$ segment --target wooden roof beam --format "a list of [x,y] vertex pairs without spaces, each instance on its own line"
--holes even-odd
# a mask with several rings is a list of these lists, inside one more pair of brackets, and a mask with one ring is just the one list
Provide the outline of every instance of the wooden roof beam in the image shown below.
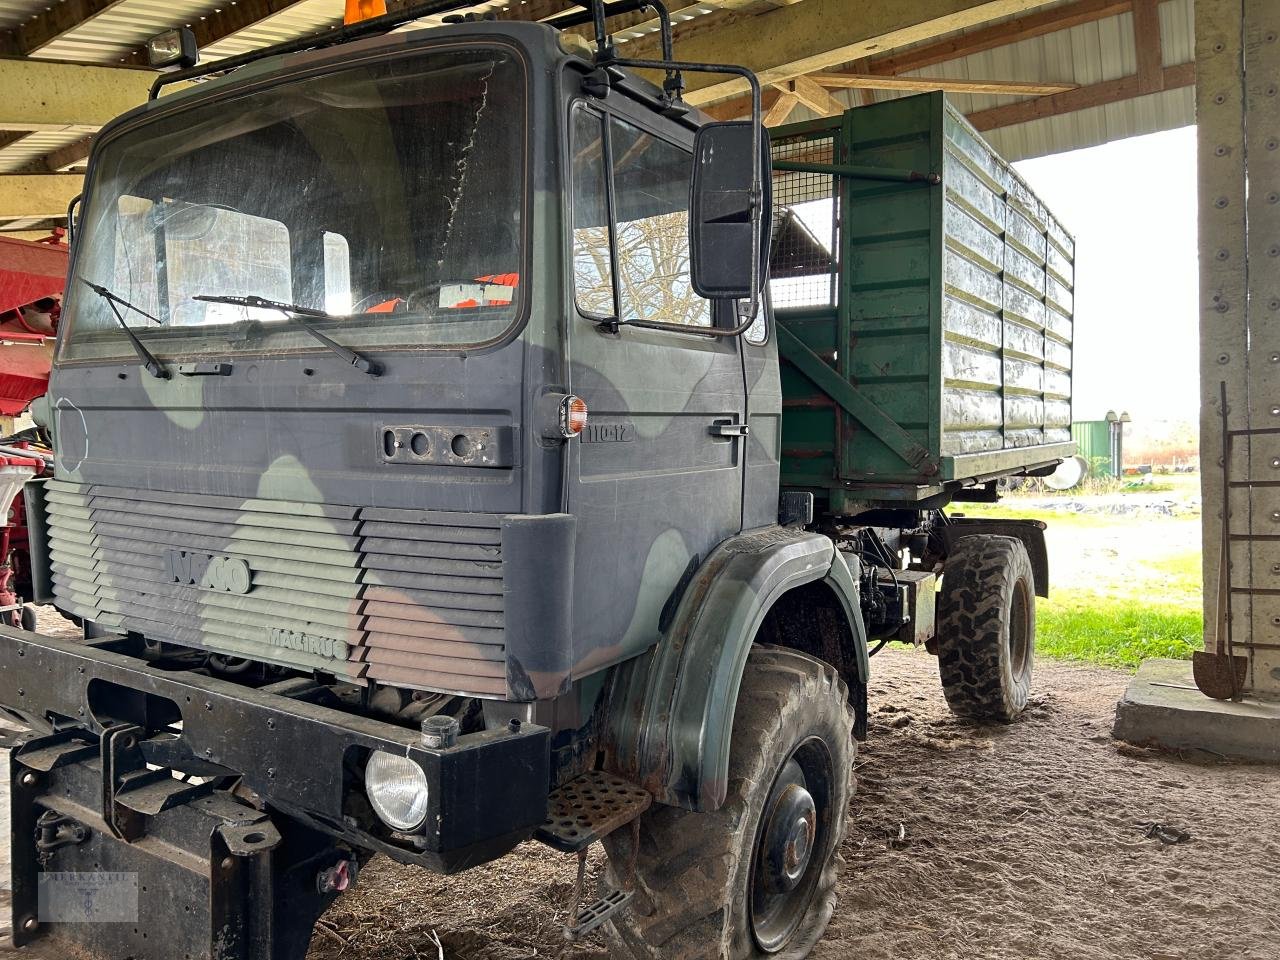
[[796,97],[801,104],[819,116],[825,117],[842,114],[847,107],[839,101],[823,86],[808,77],[799,77],[787,83],[786,89]]
[[1163,53],[1158,7],[1160,0],[1133,0],[1133,14],[1137,70],[1140,88],[1144,93],[1162,90]]
[[867,73],[894,75],[922,69],[941,63],[1125,13],[1133,9],[1133,0],[1077,0],[1077,2],[1014,18],[1001,23],[976,29],[945,39],[911,48],[895,54],[874,57],[868,62]]
[[87,159],[93,139],[91,136],[62,147],[36,160],[19,171],[23,173],[63,173],[70,167],[82,165]]
[[[1053,0],[897,0],[891,3],[859,4],[856,16],[850,15],[848,0],[806,0],[790,6],[763,10],[721,11],[694,19],[676,31],[676,53],[679,59],[712,63],[738,63],[755,71],[764,85],[778,84],[888,50],[908,46],[940,35],[983,25],[998,19],[1048,5]],[[696,105],[713,102],[745,90],[745,83],[713,74],[686,74],[687,100]],[[650,35],[627,43],[627,57],[644,58],[658,54],[658,39]]]
[[941,91],[956,93],[1041,96],[1057,94],[1076,89],[1077,85],[1072,83],[999,80],[981,80],[919,77],[887,77],[874,74],[860,74],[823,72],[810,75],[810,81],[831,89],[875,89],[922,92]]
[[8,31],[7,41],[3,45],[12,55],[25,56],[37,52],[83,24],[118,7],[124,0],[63,0],[50,6],[33,18]]
[[82,191],[83,176],[76,174],[0,174],[0,220],[15,220],[33,218],[63,217],[71,200]]
[[796,94],[789,92],[780,92],[779,95],[762,117],[763,124],[767,127],[777,126],[785,122],[796,108],[800,105],[800,101]]
[[1159,89],[1153,91],[1143,90],[1137,74],[1114,80],[1080,87],[1057,95],[1022,101],[971,113],[967,119],[981,132],[1039,119],[1043,119],[1130,99],[1149,93],[1189,86],[1195,84],[1195,62],[1162,68],[1159,78]]
[[0,99],[0,129],[39,131],[83,127],[87,133],[146,101],[156,75],[154,71],[33,59],[0,59],[0,89],[5,93]]

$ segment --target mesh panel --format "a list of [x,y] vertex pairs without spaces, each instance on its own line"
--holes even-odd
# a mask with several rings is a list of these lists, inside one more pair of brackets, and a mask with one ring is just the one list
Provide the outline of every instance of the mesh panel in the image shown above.
[[[773,306],[780,309],[832,305],[836,303],[838,259],[832,256],[838,236],[839,205],[834,188],[835,177],[827,174],[807,172],[773,171],[773,234],[770,262],[770,290]],[[771,145],[772,160],[824,164],[833,164],[834,134],[827,133],[776,139]]]

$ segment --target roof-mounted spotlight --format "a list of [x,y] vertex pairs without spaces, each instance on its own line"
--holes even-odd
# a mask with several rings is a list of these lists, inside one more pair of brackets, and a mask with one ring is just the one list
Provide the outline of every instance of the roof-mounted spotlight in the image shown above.
[[147,53],[150,65],[159,70],[170,70],[183,69],[195,66],[199,60],[199,52],[193,31],[186,27],[178,27],[164,32],[150,39],[146,45]]

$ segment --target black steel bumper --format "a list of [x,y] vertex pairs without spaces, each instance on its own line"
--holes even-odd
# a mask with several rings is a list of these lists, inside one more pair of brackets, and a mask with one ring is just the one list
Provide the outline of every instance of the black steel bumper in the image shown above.
[[[113,801],[120,816],[142,815],[125,783],[112,784],[111,767],[141,763],[206,776],[234,774],[275,813],[279,812],[358,850],[382,852],[397,860],[448,874],[496,858],[530,836],[545,819],[549,786],[549,731],[534,724],[464,735],[449,749],[424,748],[415,730],[185,670],[170,671],[112,649],[112,640],[79,643],[0,626],[0,707],[41,734],[57,730],[83,745],[75,760],[101,764],[101,782],[76,803],[95,808],[110,823]],[[412,835],[394,834],[370,817],[362,782],[364,763],[372,750],[392,751],[417,761],[425,771],[429,788],[429,813],[422,829]],[[128,728],[136,744],[120,755],[119,733]],[[24,765],[24,745],[13,751],[14,768]]]

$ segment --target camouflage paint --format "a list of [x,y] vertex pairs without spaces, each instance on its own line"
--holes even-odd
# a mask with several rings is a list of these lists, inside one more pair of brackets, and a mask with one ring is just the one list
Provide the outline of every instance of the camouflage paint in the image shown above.
[[[557,731],[598,728],[607,669],[657,649],[688,601],[686,583],[720,568],[707,559],[744,529],[775,524],[781,405],[775,345],[625,328],[612,335],[573,309],[565,197],[569,195],[566,119],[590,65],[561,51],[551,29],[537,25],[480,23],[406,33],[263,62],[140,108],[103,131],[89,170],[114,131],[156,112],[229,95],[244,84],[396,50],[408,55],[435,42],[501,41],[517,48],[529,74],[526,315],[512,337],[489,347],[461,350],[370,351],[386,371],[373,380],[321,350],[230,356],[230,376],[150,379],[123,346],[118,361],[57,362],[50,395],[60,463],[47,497],[55,593],[59,607],[106,628],[283,666],[330,671],[349,680],[552,705]],[[389,462],[380,449],[385,427],[412,423],[454,429],[514,429],[514,462],[509,467]],[[537,399],[547,392],[582,395],[600,431],[586,442],[543,439]],[[694,124],[667,119],[618,89],[596,107],[688,150]],[[744,604],[762,610],[756,591],[777,584],[730,579]],[[714,421],[751,424],[749,440],[712,437]],[[250,587],[240,593],[212,583],[246,565]],[[567,764],[585,763],[583,745],[559,740]],[[830,541],[812,574],[823,578],[831,570]],[[731,638],[731,666],[750,634]],[[72,320],[84,291],[67,298]],[[785,554],[788,533],[770,547]]]

